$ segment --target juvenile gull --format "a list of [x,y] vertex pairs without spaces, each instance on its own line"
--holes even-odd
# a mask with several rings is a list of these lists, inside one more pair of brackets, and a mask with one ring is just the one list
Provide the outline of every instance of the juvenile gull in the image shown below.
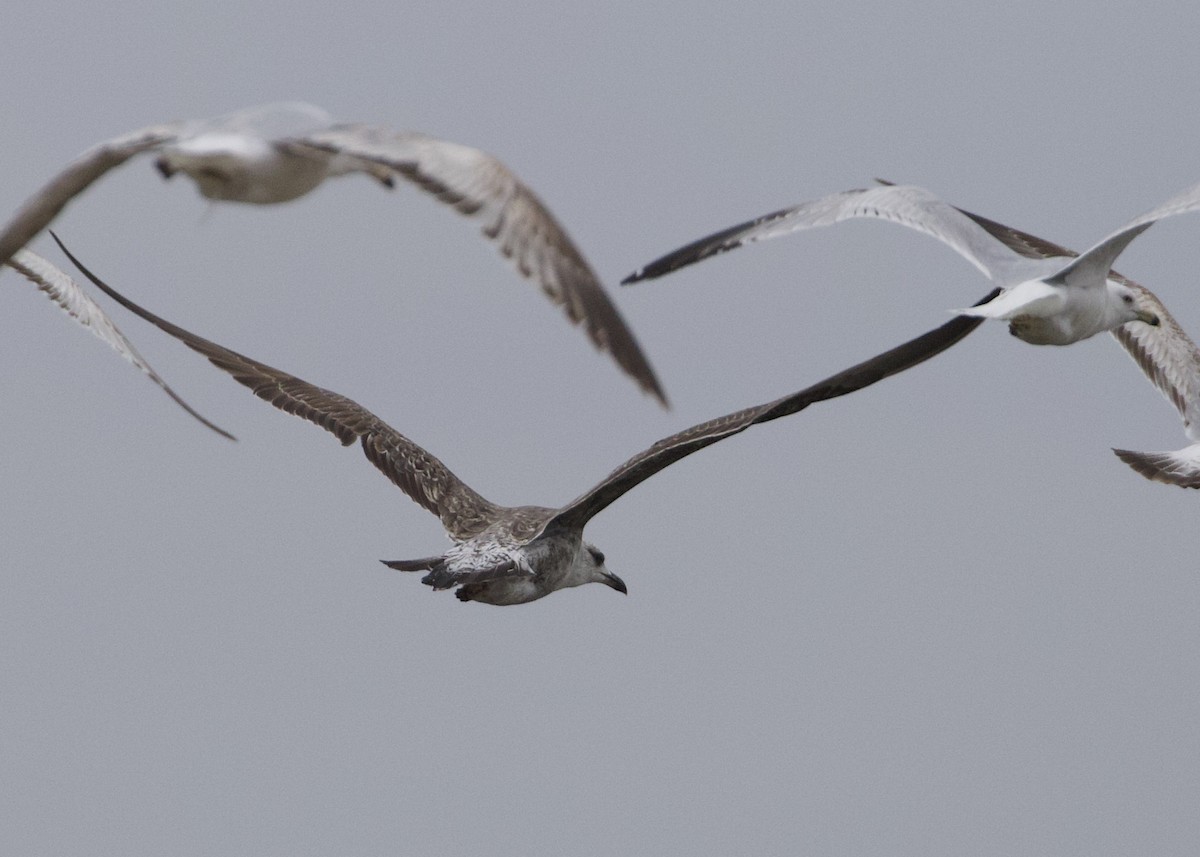
[[[1112,270],[1108,277],[1133,290],[1138,307],[1159,317],[1160,324],[1156,326],[1131,323],[1115,327],[1110,332],[1154,385],[1177,410],[1182,418],[1186,435],[1193,443],[1185,448],[1171,452],[1140,452],[1114,448],[1116,455],[1148,479],[1189,488],[1200,488],[1200,350],[1152,291]],[[1072,250],[965,210],[966,215],[1011,249],[1030,258],[1067,259],[1078,256]]]
[[232,440],[233,436],[198,413],[173,390],[138,352],[102,309],[71,277],[48,260],[28,250],[20,249],[9,258],[6,264],[29,280],[71,318],[89,330],[155,383],[181,407],[197,420],[214,431]]
[[666,396],[644,354],[583,255],[542,201],[499,160],[477,149],[413,132],[399,132],[369,125],[336,123],[323,109],[295,101],[250,108],[209,120],[181,121],[146,127],[101,143],[87,150],[29,198],[0,231],[0,266],[48,226],[69,201],[110,170],[143,151],[157,153],[156,166],[166,179],[181,172],[195,181],[201,194],[209,199],[267,205],[291,200],[307,194],[329,177],[361,171],[391,189],[397,176],[407,179],[464,215],[480,218],[483,234],[511,260],[522,277],[532,278],[574,324],[581,323],[595,346],[609,354],[636,383],[666,406]]
[[1140,305],[1138,291],[1107,275],[1114,261],[1133,238],[1160,219],[1200,208],[1200,184],[1196,184],[1127,224],[1082,254],[1071,259],[1034,257],[1016,252],[962,212],[921,187],[893,185],[841,192],[769,214],[700,239],[660,258],[625,278],[625,283],[661,276],[684,266],[753,241],[857,218],[881,218],[926,233],[951,246],[1002,289],[998,297],[986,304],[957,312],[981,317],[1008,320],[1012,334],[1031,344],[1066,345],[1135,320],[1154,326],[1160,322],[1152,307]]
[[438,517],[454,544],[442,555],[384,563],[400,571],[427,571],[422,581],[435,589],[455,588],[458,599],[506,606],[533,601],[559,589],[597,582],[626,593],[625,583],[605,567],[605,556],[594,546],[582,540],[586,522],[633,487],[683,457],[754,425],[800,411],[814,402],[845,395],[926,360],[958,341],[981,322],[978,318],[958,317],[934,330],[790,396],[710,420],[663,439],[629,459],[592,488],[561,508],[533,506],[506,507],[490,503],[454,475],[441,461],[352,400],[316,386],[195,335],[146,311],[104,284],[71,257],[90,280],[124,306],[184,343],[275,407],[321,426],[347,446],[358,439],[367,458],[409,497]]

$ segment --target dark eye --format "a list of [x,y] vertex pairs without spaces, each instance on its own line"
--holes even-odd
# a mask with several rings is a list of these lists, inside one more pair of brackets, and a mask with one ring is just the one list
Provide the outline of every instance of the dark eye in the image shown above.
[[1133,297],[1130,295],[1123,295],[1122,300],[1127,304],[1133,304]]
[[589,552],[597,565],[603,565],[605,562],[605,557],[603,553],[593,548],[589,548]]

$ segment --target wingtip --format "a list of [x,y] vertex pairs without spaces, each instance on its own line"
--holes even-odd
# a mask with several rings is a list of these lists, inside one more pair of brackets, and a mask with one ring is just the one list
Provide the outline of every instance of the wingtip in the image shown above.
[[[186,412],[196,420],[209,429],[232,442],[238,442],[237,437],[205,417],[192,407],[180,396],[152,369],[143,361],[143,373]],[[100,280],[72,254],[54,230],[47,230],[60,249],[87,279],[106,292],[111,292],[110,288]],[[132,343],[127,343],[128,347],[132,350]]]
[[619,282],[621,286],[630,285],[645,279],[645,269],[641,268],[631,273]]
[[1187,467],[1170,453],[1146,453],[1123,449],[1113,448],[1113,453],[1136,472],[1149,480],[1183,488],[1200,489],[1200,473],[1193,467]]

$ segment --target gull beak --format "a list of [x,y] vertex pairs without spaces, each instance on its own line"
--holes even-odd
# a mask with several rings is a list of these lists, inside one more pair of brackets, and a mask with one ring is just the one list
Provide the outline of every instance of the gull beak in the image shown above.
[[1160,326],[1160,319],[1156,314],[1147,310],[1139,310],[1137,313],[1137,319],[1151,326]]
[[617,576],[609,572],[605,572],[604,578],[601,582],[619,592],[623,594],[627,594],[627,588],[624,582]]

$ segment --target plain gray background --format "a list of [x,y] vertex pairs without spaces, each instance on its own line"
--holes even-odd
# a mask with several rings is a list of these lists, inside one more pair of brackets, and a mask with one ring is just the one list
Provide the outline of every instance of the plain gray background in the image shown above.
[[[935,361],[862,393],[751,431],[674,465],[601,514],[587,529],[631,594],[586,586],[516,609],[462,604],[376,562],[427,555],[446,545],[439,523],[321,430],[277,412],[173,341],[116,307],[115,320],[186,399],[241,438],[233,445],[207,432],[10,271],[0,284],[3,417],[0,648],[0,850],[7,854],[1012,855],[1194,854],[1200,831],[1200,588],[1196,494],[1143,481],[1108,450],[1179,448],[1179,419],[1107,335],[1064,349],[1027,347],[993,322]],[[150,123],[296,97],[344,118],[422,131],[494,152],[540,193],[588,255],[658,369],[675,409],[659,411],[455,214],[408,185],[386,194],[364,177],[341,179],[286,207],[209,206],[184,179],[164,185],[146,158],[128,162],[75,202],[56,226],[85,262],[136,300],[197,332],[358,400],[436,454],[492,501],[562,504],[653,440],[701,420],[790,392],[931,327],[988,290],[978,271],[932,239],[882,223],[855,223],[750,247],[656,283],[617,290],[622,275],[677,245],[766,211],[883,177],[925,185],[952,202],[1079,249],[1200,178],[1197,11],[1187,4],[863,4],[253,3],[60,5],[20,0],[5,10],[0,208],[5,213],[96,140]],[[1200,332],[1200,217],[1157,224],[1122,256],[1119,269],[1156,290],[1184,326]]]

